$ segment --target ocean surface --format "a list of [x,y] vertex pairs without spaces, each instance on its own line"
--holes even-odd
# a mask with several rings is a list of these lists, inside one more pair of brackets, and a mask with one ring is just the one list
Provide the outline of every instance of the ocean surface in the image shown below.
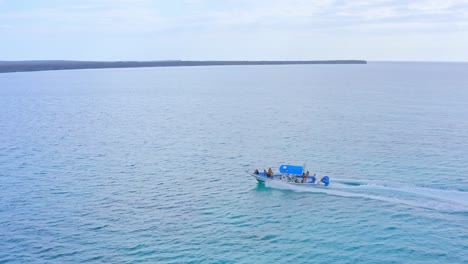
[[[0,74],[0,263],[356,263],[468,263],[468,63],[371,63],[364,65],[223,66],[60,71]],[[244,171],[251,169],[277,169],[282,163],[304,165],[313,173],[330,176],[331,184],[328,188],[292,187],[282,184],[259,184]]]

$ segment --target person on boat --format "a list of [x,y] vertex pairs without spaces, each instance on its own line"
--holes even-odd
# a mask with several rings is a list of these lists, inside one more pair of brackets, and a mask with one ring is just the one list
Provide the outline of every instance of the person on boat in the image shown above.
[[304,174],[303,172],[303,183],[306,183],[307,181],[307,179],[309,175],[309,171],[308,171]]
[[314,172],[314,175],[312,177],[312,182],[315,183],[316,179],[316,175]]
[[257,168],[254,173],[257,175],[259,174],[259,172]]
[[268,169],[268,174],[267,174],[269,177],[273,178],[273,172],[271,168]]

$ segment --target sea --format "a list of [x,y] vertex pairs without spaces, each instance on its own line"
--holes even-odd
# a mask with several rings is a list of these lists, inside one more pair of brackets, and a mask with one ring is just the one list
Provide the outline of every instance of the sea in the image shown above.
[[[0,263],[468,263],[468,63],[408,62],[370,62],[365,65],[220,66],[79,70],[12,73],[0,74]],[[331,184],[327,187],[291,186],[285,183],[259,184],[247,171],[269,169],[277,171],[281,163],[304,166],[313,174],[330,176]]]

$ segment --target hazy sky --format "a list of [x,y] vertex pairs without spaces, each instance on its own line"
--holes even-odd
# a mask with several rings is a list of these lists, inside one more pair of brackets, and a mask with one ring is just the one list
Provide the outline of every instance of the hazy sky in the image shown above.
[[103,60],[149,60],[172,59],[197,60],[288,60],[333,59],[402,60],[441,61],[468,61],[468,0],[321,0],[167,0],[0,0],[0,60],[50,59]]

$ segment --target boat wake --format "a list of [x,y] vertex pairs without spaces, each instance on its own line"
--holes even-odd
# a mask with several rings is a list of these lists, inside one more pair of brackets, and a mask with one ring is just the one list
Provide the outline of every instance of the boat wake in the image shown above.
[[372,180],[333,179],[329,187],[318,187],[296,186],[277,181],[270,181],[265,183],[267,187],[290,190],[297,192],[301,192],[322,193],[336,196],[377,200],[395,204],[401,204],[412,207],[423,208],[440,211],[453,212],[468,212],[468,192],[455,190],[447,190],[424,187],[420,187],[403,183]]

